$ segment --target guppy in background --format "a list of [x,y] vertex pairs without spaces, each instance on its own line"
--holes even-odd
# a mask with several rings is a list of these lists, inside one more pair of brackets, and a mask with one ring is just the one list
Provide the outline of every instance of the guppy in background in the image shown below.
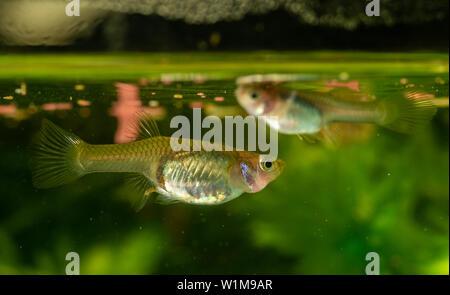
[[45,119],[37,141],[32,148],[33,152],[31,160],[33,184],[38,188],[48,188],[58,186],[74,180],[88,173],[103,172],[123,172],[132,173],[131,179],[142,195],[136,206],[137,211],[142,208],[153,192],[159,193],[155,201],[162,203],[182,202],[201,205],[221,204],[236,198],[245,192],[254,193],[264,189],[266,185],[278,177],[283,169],[284,163],[278,159],[272,162],[263,160],[258,153],[242,151],[192,151],[192,139],[190,142],[191,152],[184,151],[176,152],[171,148],[170,137],[164,137],[160,136],[156,123],[149,118],[145,118],[140,121],[137,141],[119,144],[101,145],[92,145],[85,142],[75,135],[66,131]]
[[241,84],[242,78],[238,82],[236,96],[239,103],[249,114],[257,116],[267,116],[266,120],[269,125],[281,133],[305,136],[326,135],[328,126],[333,123],[369,123],[379,125],[401,133],[412,133],[418,128],[430,121],[436,112],[436,107],[433,103],[432,99],[424,98],[419,95],[410,95],[411,99],[405,95],[391,96],[371,101],[356,101],[339,99],[330,94],[307,90],[292,89],[270,81],[255,82],[247,81]]

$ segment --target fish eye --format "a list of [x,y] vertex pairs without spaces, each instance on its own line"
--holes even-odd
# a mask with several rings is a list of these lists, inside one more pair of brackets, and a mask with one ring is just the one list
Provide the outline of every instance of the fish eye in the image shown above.
[[257,99],[259,97],[259,93],[257,91],[253,91],[250,93],[250,97],[253,99]]
[[273,168],[273,162],[269,161],[262,161],[264,162],[260,162],[260,166],[262,170],[267,172],[272,170]]

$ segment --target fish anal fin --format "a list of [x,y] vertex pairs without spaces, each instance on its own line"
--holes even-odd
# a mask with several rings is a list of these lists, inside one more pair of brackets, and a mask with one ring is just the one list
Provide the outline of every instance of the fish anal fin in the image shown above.
[[169,205],[177,203],[181,202],[180,201],[176,199],[160,194],[157,194],[153,199],[152,197],[152,202],[163,205]]
[[336,143],[327,127],[322,129],[322,130],[316,133],[312,134],[297,134],[297,136],[300,140],[310,144],[315,144],[319,142],[322,142],[329,146],[333,147],[337,144]]
[[332,138],[332,139],[337,145],[341,146],[345,144],[349,144],[367,141],[373,136],[376,129],[375,124],[365,123],[352,123],[338,122],[334,122],[328,126],[328,133]]
[[297,134],[298,139],[305,142],[311,144],[317,143],[319,141],[316,134]]
[[132,204],[133,209],[137,212],[138,212],[143,209],[149,199],[151,192],[157,191],[155,190],[150,190],[152,191],[147,190],[145,193],[135,200]]
[[327,126],[319,132],[323,142],[329,147],[337,147],[338,144],[336,138]]

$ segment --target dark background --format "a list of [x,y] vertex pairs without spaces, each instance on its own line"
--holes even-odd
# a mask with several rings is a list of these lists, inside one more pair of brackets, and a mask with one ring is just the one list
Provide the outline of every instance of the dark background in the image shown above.
[[348,0],[334,1],[285,1],[289,3],[305,3],[316,16],[316,21],[305,21],[304,11],[293,12],[286,3],[263,13],[247,13],[239,20],[220,20],[212,23],[204,20],[200,14],[196,23],[188,22],[182,16],[172,19],[153,14],[128,13],[111,11],[91,31],[89,36],[77,39],[74,43],[68,46],[12,46],[0,45],[0,49],[8,51],[173,51],[200,50],[204,51],[255,50],[292,50],[339,49],[387,51],[414,50],[431,50],[448,51],[449,35],[448,0],[425,1],[381,0],[381,17],[369,17],[365,15],[365,5],[369,2],[364,0],[352,1]]

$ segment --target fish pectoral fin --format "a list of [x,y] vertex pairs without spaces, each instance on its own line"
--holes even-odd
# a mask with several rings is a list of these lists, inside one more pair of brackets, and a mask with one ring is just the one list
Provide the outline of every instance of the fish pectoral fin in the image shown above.
[[144,175],[140,173],[133,173],[128,176],[127,181],[128,185],[133,188],[136,192],[130,200],[132,204],[132,206],[137,212],[141,210],[145,205],[149,199],[151,193],[156,192],[156,188],[149,178]]

